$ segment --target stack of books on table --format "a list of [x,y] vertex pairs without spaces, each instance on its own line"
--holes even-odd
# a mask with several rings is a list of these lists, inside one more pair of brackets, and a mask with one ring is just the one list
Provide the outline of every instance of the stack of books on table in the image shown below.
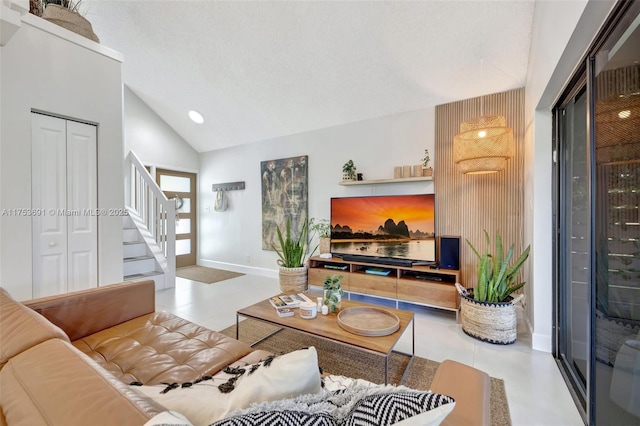
[[294,313],[293,309],[299,307],[300,303],[305,301],[310,302],[311,300],[305,294],[300,293],[298,294],[286,295],[282,295],[271,297],[269,300],[272,305],[280,317],[284,317],[293,316]]

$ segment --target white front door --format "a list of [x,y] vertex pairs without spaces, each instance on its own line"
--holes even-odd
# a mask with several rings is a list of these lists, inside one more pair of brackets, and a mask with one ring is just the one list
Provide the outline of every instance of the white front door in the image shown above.
[[33,297],[40,297],[97,286],[97,155],[97,130],[95,126],[32,113],[32,218],[33,236]]

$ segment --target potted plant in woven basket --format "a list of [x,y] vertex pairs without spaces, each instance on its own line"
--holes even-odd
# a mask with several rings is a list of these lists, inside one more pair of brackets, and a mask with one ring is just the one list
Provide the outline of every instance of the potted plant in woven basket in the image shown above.
[[297,239],[292,237],[290,220],[287,220],[285,234],[282,233],[279,227],[277,227],[277,236],[281,247],[273,247],[279,257],[277,262],[280,267],[279,276],[281,291],[286,294],[293,294],[308,290],[307,268],[304,264],[308,251],[307,234],[307,224],[305,222]]
[[522,299],[523,295],[511,296],[511,294],[524,286],[525,282],[516,282],[521,268],[529,255],[530,247],[529,245],[511,266],[510,264],[514,255],[514,245],[512,244],[505,255],[500,234],[496,233],[495,244],[495,250],[493,254],[489,253],[491,242],[488,233],[484,231],[486,243],[486,251],[480,254],[469,240],[465,240],[479,260],[477,287],[470,289],[466,289],[456,282],[456,286],[461,296],[461,316],[462,328],[465,333],[481,340],[496,344],[510,344],[516,342],[517,330],[517,323],[515,305]]
[[79,13],[79,7],[81,0],[74,1],[72,0],[41,0],[41,7],[31,7],[36,13],[41,11],[42,18],[96,42],[99,42],[99,38],[93,31],[91,23]]

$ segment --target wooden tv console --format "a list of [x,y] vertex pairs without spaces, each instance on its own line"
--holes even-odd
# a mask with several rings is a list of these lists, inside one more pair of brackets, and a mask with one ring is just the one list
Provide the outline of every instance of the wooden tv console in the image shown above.
[[[459,281],[459,271],[455,270],[433,269],[427,266],[402,266],[378,264],[355,261],[346,261],[338,257],[326,258],[316,256],[309,258],[308,284],[322,286],[325,278],[334,274],[343,276],[342,287],[344,291],[393,299],[402,302],[417,303],[423,305],[454,311],[458,312],[460,305],[460,298],[454,284]],[[390,271],[388,275],[378,275],[373,273],[372,268],[376,268]]]

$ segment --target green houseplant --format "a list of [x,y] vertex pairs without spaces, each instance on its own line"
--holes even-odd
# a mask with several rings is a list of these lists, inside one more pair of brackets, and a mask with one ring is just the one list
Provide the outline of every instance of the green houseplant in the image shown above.
[[530,245],[526,248],[518,258],[511,264],[514,254],[514,244],[511,244],[505,256],[501,235],[496,233],[494,252],[490,253],[491,245],[490,237],[485,229],[486,250],[481,254],[468,239],[466,241],[479,261],[478,268],[477,286],[472,289],[466,289],[457,283],[456,286],[461,296],[461,318],[462,328],[465,333],[480,340],[496,344],[510,344],[515,342],[517,335],[517,322],[515,305],[523,296],[512,297],[511,294],[524,286],[526,282],[516,282],[520,271],[530,252]]
[[355,180],[356,178],[356,168],[354,162],[350,160],[344,164],[342,169],[343,171],[343,180]]
[[514,244],[511,244],[505,258],[502,240],[499,233],[496,234],[495,243],[495,250],[494,255],[488,252],[491,245],[490,237],[485,229],[486,251],[481,255],[467,238],[466,241],[480,262],[478,266],[478,281],[473,293],[475,300],[490,302],[504,302],[513,292],[518,290],[526,284],[525,282],[515,283],[520,271],[530,252],[530,246],[527,247],[514,263],[513,265],[509,266],[514,254]]
[[334,275],[326,277],[323,283],[323,287],[324,295],[323,304],[327,305],[330,313],[338,313],[341,309],[341,301],[343,293],[341,286],[341,284],[343,277],[342,275],[338,276],[334,274]]
[[428,149],[425,149],[425,154],[423,158],[422,157],[423,176],[432,176],[433,172],[433,168],[428,166],[431,159],[430,160],[430,155]]
[[318,245],[320,254],[329,253],[330,251],[330,247],[331,227],[329,219],[323,219],[311,218],[309,225],[309,229],[313,235],[317,234],[319,238],[319,245]]
[[280,288],[283,293],[296,293],[307,290],[308,286],[307,275],[307,269],[304,264],[308,251],[307,233],[308,234],[306,220],[303,225],[298,238],[294,238],[291,233],[291,223],[289,219],[287,221],[284,236],[279,226],[276,229],[279,243],[279,247],[272,246],[279,258],[277,262],[280,267]]

